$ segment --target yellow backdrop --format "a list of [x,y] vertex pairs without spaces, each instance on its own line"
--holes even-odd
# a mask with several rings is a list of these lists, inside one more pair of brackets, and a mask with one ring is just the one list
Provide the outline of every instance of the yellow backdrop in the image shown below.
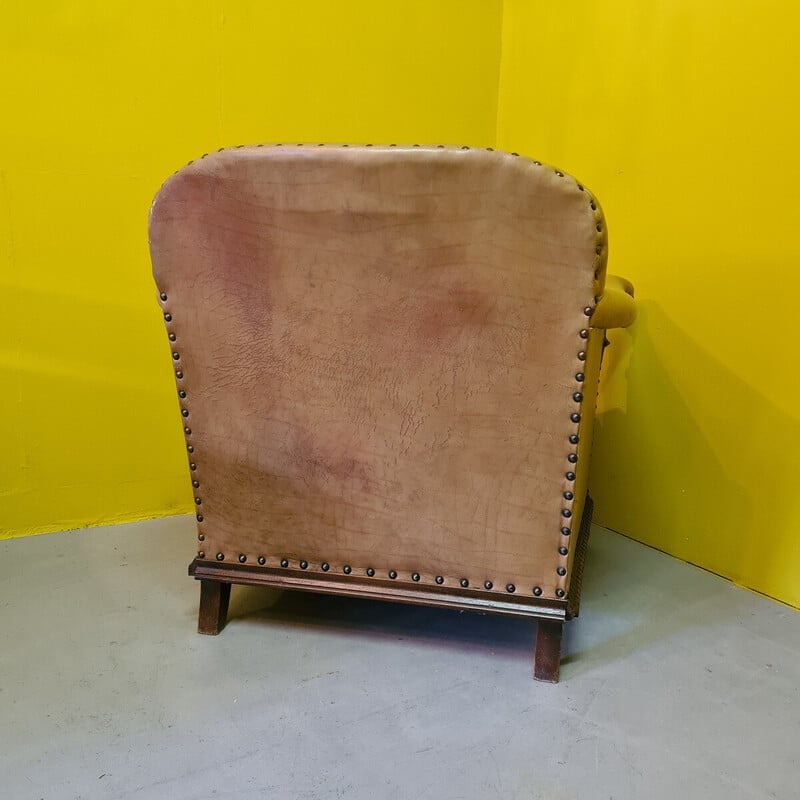
[[0,345],[0,537],[188,511],[190,500],[167,347],[153,295],[145,237],[147,207],[161,180],[186,160],[221,145],[270,140],[437,141],[504,146],[559,165],[586,182],[603,201],[610,229],[611,269],[636,281],[641,317],[632,331],[618,334],[609,352],[593,466],[597,521],[800,607],[800,508],[791,461],[800,444],[793,351],[799,241],[794,231],[800,117],[794,101],[800,73],[795,53],[800,14],[789,2],[577,0],[568,6],[523,0],[445,0],[399,4],[310,0],[300,4],[197,0],[188,4],[86,2],[9,6],[0,35],[2,125],[0,129]]
[[592,466],[596,521],[800,607],[800,501],[794,459],[800,448],[796,343],[800,253],[797,188],[800,173],[798,107],[800,10],[796,4],[763,0],[710,1],[682,0],[575,0],[568,5],[508,0],[505,9],[497,145],[534,154],[579,176],[599,196],[608,219],[611,271],[629,276],[636,285],[640,314],[634,329],[616,336],[607,369]]
[[155,301],[146,240],[147,209],[162,180],[189,159],[223,145],[274,140],[391,141],[495,142],[502,0],[416,0],[400,3],[306,1],[292,2],[106,2],[8,3],[0,27],[0,106],[4,119],[0,132],[0,402],[0,537],[188,511],[191,501],[166,339]]

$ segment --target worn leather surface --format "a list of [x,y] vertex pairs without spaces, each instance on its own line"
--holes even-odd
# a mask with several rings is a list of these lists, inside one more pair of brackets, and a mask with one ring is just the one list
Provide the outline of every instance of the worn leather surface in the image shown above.
[[194,162],[165,182],[154,203],[149,224],[152,262],[180,392],[199,513],[202,557],[279,565],[306,562],[309,573],[350,567],[353,576],[396,574],[405,586],[419,572],[419,585],[458,586],[461,579],[505,594],[507,584],[529,597],[537,585],[545,599],[568,587],[569,576],[556,573],[571,560],[557,549],[571,544],[560,528],[578,526],[580,506],[563,494],[585,492],[589,436],[582,437],[578,464],[568,462],[593,413],[602,330],[582,339],[604,281],[606,228],[595,200],[570,177],[520,157],[493,151],[426,147],[266,146],[222,151]]

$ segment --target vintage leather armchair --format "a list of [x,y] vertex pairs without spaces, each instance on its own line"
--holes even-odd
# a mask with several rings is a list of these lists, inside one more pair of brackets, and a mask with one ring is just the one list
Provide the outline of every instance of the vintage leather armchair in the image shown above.
[[585,187],[558,170],[513,154],[484,149],[432,146],[262,145],[225,149],[192,162],[166,181],[152,204],[149,233],[154,276],[170,343],[196,506],[199,547],[189,571],[201,584],[199,631],[215,635],[224,626],[231,583],[260,584],[534,618],[540,622],[533,666],[536,679],[558,680],[562,624],[578,613],[581,577],[591,516],[587,482],[596,392],[606,328],[632,323],[634,308],[630,283],[606,277],[606,226],[599,204]]

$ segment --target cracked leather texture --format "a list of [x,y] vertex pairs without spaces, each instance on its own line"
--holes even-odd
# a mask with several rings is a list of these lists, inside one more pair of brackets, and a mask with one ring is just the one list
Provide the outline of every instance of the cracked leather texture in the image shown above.
[[[570,525],[577,531],[588,465],[588,436],[581,441],[579,463],[568,464],[569,435],[587,431],[594,408],[602,331],[579,337],[590,324],[584,312],[601,293],[605,266],[605,225],[589,194],[570,177],[511,154],[481,150],[426,148],[273,146],[225,150],[192,163],[164,183],[151,211],[150,242],[154,274],[167,322],[186,429],[205,558],[280,560],[307,561],[312,574],[326,561],[335,572],[347,563],[358,577],[370,566],[379,577],[394,569],[405,585],[415,571],[428,586],[438,574],[452,587],[465,576],[473,586],[490,579],[500,592],[510,582],[527,596],[538,585],[546,598],[569,583],[556,569],[570,562],[557,549],[572,542],[561,535],[563,508],[576,511]],[[565,501],[564,491],[575,491],[575,502]]]

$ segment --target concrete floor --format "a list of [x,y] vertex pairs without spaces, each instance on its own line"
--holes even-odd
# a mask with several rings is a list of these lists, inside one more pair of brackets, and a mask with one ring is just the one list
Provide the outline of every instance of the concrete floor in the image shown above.
[[398,798],[552,800],[560,799],[800,798],[800,614],[612,533],[595,528],[589,552],[581,617],[567,626],[561,684],[534,683],[529,676],[534,623],[448,611],[244,587],[233,588],[231,620],[219,638],[194,634],[198,587],[185,573],[195,545],[192,518],[176,518],[0,542],[0,796],[9,800],[80,798],[271,798],[375,800]]

